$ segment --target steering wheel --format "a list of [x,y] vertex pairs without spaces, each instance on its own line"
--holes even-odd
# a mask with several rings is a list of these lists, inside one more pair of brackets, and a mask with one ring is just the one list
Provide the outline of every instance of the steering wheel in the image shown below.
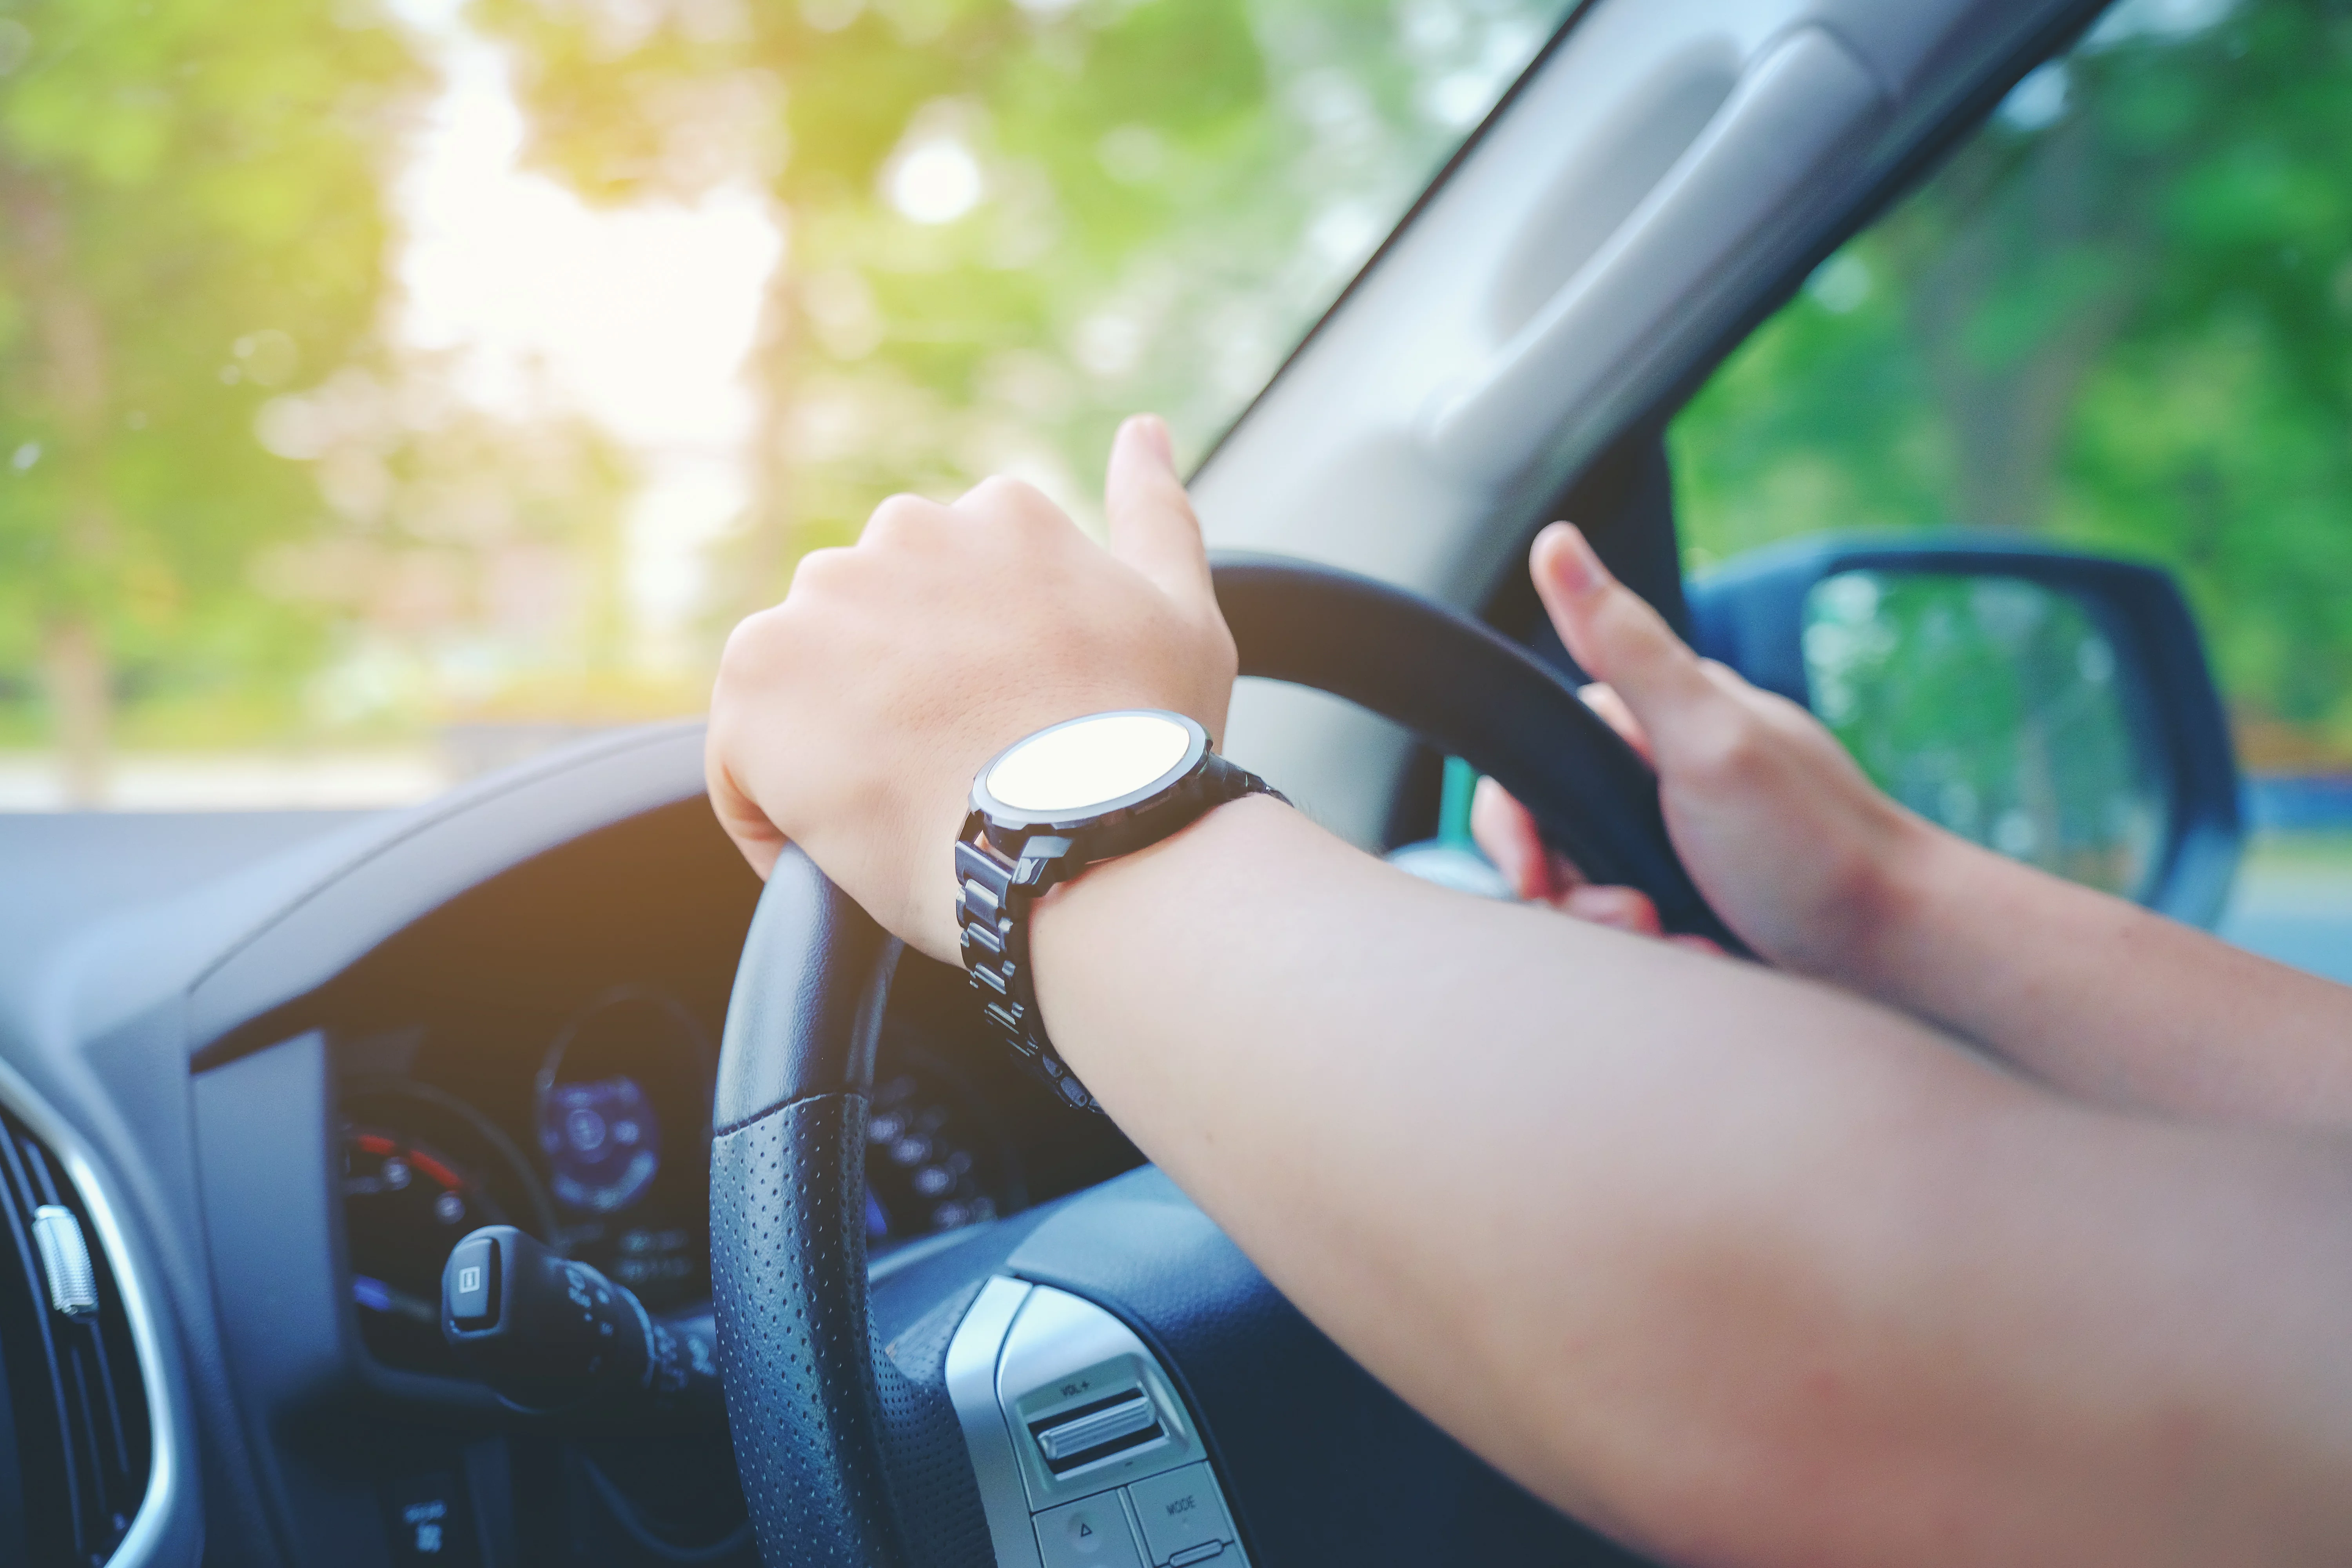
[[[937,1568],[1041,1563],[1038,1530],[1067,1529],[1087,1554],[1120,1531],[1117,1486],[1138,1500],[1176,1483],[1205,1489],[1178,1523],[1229,1541],[1170,1549],[1176,1524],[1136,1519],[1151,1562],[1287,1563],[1631,1563],[1620,1550],[1517,1489],[1397,1400],[1296,1312],[1203,1214],[1150,1167],[1026,1214],[961,1233],[870,1283],[866,1244],[866,1098],[898,947],[794,848],[773,868],[747,937],[725,1026],[714,1106],[712,1265],[721,1373],[738,1465],[764,1563]],[[1298,563],[1245,556],[1215,563],[1215,589],[1239,647],[1241,673],[1304,684],[1351,700],[1496,775],[1591,876],[1649,892],[1669,927],[1731,940],[1674,854],[1649,767],[1549,668],[1488,628],[1370,580]],[[1076,1391],[1089,1377],[1118,1382],[1107,1405]]]

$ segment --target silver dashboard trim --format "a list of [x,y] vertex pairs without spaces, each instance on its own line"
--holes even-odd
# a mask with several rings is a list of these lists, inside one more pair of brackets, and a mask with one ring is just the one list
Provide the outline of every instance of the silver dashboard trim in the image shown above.
[[33,1213],[33,1235],[52,1311],[71,1318],[95,1317],[100,1308],[92,1263],[78,1218],[70,1208],[54,1204],[37,1205]]
[[148,1483],[137,1512],[106,1568],[146,1568],[161,1549],[172,1518],[180,1510],[186,1469],[179,1452],[180,1428],[173,1387],[161,1350],[162,1331],[144,1277],[132,1257],[106,1179],[80,1131],[54,1110],[9,1063],[0,1059],[0,1099],[62,1162],[87,1210],[121,1293],[146,1392],[151,1432],[151,1462]]

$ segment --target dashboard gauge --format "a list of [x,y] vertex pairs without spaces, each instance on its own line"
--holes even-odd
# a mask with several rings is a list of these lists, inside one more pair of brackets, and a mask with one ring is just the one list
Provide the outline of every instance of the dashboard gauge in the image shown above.
[[899,1046],[887,1052],[870,1099],[867,1126],[867,1226],[869,1244],[877,1248],[991,1219],[1025,1205],[1017,1161],[984,1105],[955,1070],[919,1047]]
[[659,1170],[661,1133],[651,1101],[633,1077],[617,1074],[604,1079],[552,1084],[540,1096],[540,1139],[552,1168],[551,1189],[558,1201],[576,1208],[605,1212],[625,1208],[645,1194]]
[[363,1342],[382,1362],[425,1370],[446,1370],[448,1357],[438,1328],[441,1270],[455,1242],[482,1224],[511,1223],[543,1235],[552,1228],[546,1200],[518,1150],[471,1107],[425,1086],[394,1080],[362,1081],[347,1089],[341,1101],[341,1191],[353,1299]]
[[708,1139],[711,1098],[712,1048],[697,1021],[679,1003],[656,992],[631,988],[603,996],[568,1021],[550,1047],[535,1081],[534,1121],[538,1148],[562,1221],[557,1244],[632,1289],[656,1311],[708,1293]]

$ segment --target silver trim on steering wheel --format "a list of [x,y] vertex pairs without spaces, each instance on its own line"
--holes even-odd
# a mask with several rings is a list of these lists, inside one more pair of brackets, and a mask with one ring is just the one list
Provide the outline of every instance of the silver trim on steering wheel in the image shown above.
[[1135,1333],[1101,1307],[1064,1290],[999,1277],[985,1285],[950,1342],[945,1379],[972,1460],[999,1568],[1059,1568],[1080,1563],[1108,1568],[1248,1568],[1224,1494],[1211,1470],[1198,1428],[1162,1365]]
[[996,1396],[996,1368],[1005,1335],[1033,1287],[1024,1282],[999,1276],[989,1280],[964,1316],[950,1342],[944,1365],[945,1381],[971,1458],[999,1568],[1042,1568],[1012,1437]]

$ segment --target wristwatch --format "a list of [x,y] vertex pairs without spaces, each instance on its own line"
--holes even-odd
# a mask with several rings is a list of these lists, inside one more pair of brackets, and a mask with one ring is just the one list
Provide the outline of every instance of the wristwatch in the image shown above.
[[1037,898],[1087,867],[1157,843],[1224,803],[1258,793],[1284,798],[1261,779],[1217,754],[1203,727],[1182,714],[1159,710],[1119,710],[1075,719],[1032,734],[998,754],[975,777],[967,816],[955,848],[961,955],[989,1027],[1066,1103],[1079,1109],[1100,1110],[1049,1042],[1039,1018],[1028,948],[1028,913]]

